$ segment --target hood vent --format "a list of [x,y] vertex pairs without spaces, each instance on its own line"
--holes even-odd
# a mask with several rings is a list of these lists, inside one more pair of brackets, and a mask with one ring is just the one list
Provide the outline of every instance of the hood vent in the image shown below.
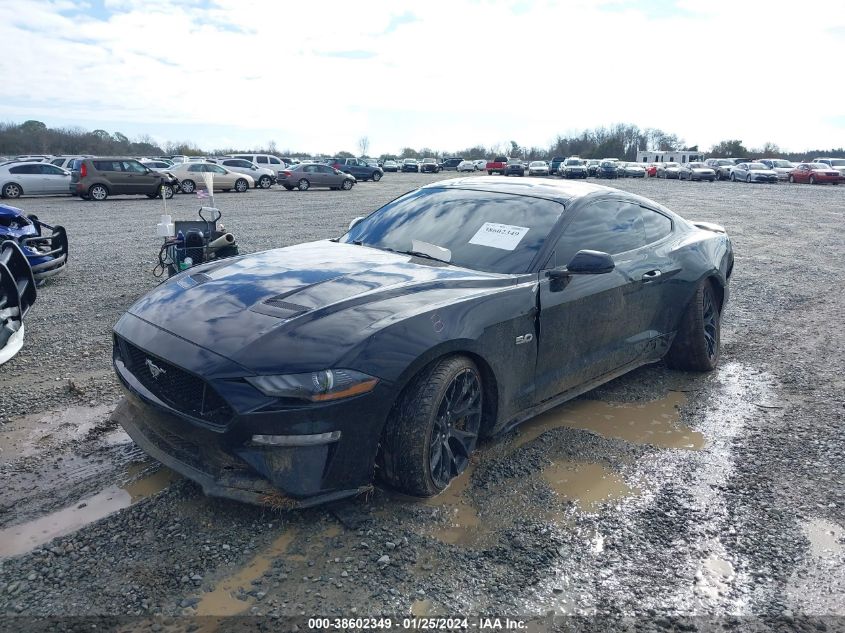
[[254,311],[284,319],[290,319],[305,313],[311,309],[307,307],[285,301],[281,298],[286,295],[280,295],[266,300],[261,304],[253,308]]

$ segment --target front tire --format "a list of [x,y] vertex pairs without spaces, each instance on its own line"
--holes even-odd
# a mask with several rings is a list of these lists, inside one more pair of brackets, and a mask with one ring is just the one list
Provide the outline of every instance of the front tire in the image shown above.
[[352,181],[347,179],[348,180],[344,180],[341,186],[341,189],[346,191],[351,190],[353,186],[353,182]]
[[794,177],[791,175],[789,175],[788,180],[789,183],[794,184],[795,182]]
[[372,180],[375,182],[377,182],[381,179],[382,175],[380,172],[374,172],[372,176]]
[[720,353],[720,325],[721,307],[712,281],[706,278],[698,286],[682,317],[676,336],[665,358],[667,364],[670,368],[688,371],[712,371],[718,364]]
[[483,399],[481,375],[473,361],[464,356],[452,356],[437,361],[415,377],[404,390],[393,410],[384,431],[379,462],[381,477],[392,486],[410,495],[428,497],[438,494],[468,466],[470,456],[475,448],[481,426]]
[[299,180],[298,185],[298,189],[301,191],[305,191],[309,189],[310,187],[310,183],[306,178],[305,180],[304,178]]
[[260,188],[265,189],[269,188],[272,184],[272,180],[269,176],[265,175],[266,176],[262,176],[259,180],[259,184]]
[[183,193],[189,194],[194,192],[196,188],[196,184],[191,180],[184,180],[180,182],[180,187]]
[[246,192],[249,188],[248,182],[244,179],[238,179],[235,183],[234,188],[236,192],[241,193]]
[[809,178],[809,184],[813,185],[817,183],[816,182],[815,177],[811,175]]

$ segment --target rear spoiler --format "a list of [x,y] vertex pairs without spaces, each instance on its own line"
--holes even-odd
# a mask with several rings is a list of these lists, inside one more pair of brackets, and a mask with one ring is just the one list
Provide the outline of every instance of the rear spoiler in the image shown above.
[[718,233],[727,234],[726,229],[722,226],[714,223],[704,222],[697,222],[693,221],[692,224],[698,228],[709,231]]

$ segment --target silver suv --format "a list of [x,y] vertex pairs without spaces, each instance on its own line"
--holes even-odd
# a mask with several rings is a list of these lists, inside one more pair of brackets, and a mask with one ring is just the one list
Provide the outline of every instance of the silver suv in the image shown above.
[[266,167],[260,167],[248,160],[241,158],[222,157],[220,158],[209,159],[209,161],[222,165],[231,171],[248,175],[252,177],[257,187],[264,189],[268,188],[273,184],[277,182],[278,177],[276,172]]

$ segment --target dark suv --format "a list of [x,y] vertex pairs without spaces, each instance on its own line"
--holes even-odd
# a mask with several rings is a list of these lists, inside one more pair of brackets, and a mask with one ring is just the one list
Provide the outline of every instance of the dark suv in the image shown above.
[[524,176],[525,172],[525,167],[522,161],[516,158],[512,158],[507,161],[504,171],[504,175],[507,176],[514,174],[520,176]]
[[457,166],[464,160],[462,157],[452,157],[444,160],[440,165],[442,170],[457,170]]
[[133,158],[121,157],[82,158],[73,162],[71,176],[70,193],[85,199],[100,201],[104,200],[110,195],[146,195],[150,198],[160,197],[163,189],[166,198],[172,198],[179,181],[169,172],[154,171]]
[[384,174],[383,170],[380,167],[368,165],[365,160],[358,158],[333,158],[329,164],[334,168],[346,173],[353,175],[358,180],[368,180],[379,181]]

